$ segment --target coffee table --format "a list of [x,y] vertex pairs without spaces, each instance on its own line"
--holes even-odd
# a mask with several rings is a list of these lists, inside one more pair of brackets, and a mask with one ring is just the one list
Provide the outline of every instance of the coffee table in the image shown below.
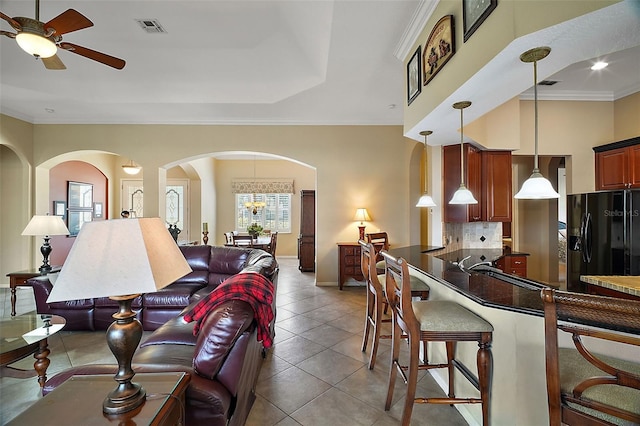
[[137,373],[132,381],[139,384],[147,391],[147,398],[144,404],[132,411],[114,416],[103,415],[102,403],[104,399],[117,385],[113,375],[77,375],[70,378],[7,424],[13,426],[22,425],[26,426],[39,425],[76,425],[91,426],[120,424],[121,425],[145,425],[162,426],[184,424],[185,392],[191,376],[183,372],[169,372],[165,373]]
[[[48,356],[50,352],[47,338],[61,330],[67,322],[60,316],[30,312],[25,314],[0,320],[0,371],[3,375],[20,378],[32,377],[37,374],[40,387],[43,387],[46,380],[46,371],[50,363]],[[36,360],[34,364],[34,371],[23,370],[11,367],[8,365],[24,358],[32,353]]]

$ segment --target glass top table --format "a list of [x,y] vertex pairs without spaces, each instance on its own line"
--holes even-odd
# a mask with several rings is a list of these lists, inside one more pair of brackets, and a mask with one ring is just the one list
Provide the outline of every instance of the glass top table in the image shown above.
[[[40,387],[43,387],[46,380],[46,371],[50,363],[48,356],[51,352],[48,348],[48,338],[62,329],[66,323],[65,319],[60,316],[30,312],[25,314],[0,320],[0,361],[1,371],[3,375],[21,378],[32,377],[37,374]],[[35,372],[9,367],[9,365],[24,358],[30,354],[34,355],[35,360],[34,367]]]

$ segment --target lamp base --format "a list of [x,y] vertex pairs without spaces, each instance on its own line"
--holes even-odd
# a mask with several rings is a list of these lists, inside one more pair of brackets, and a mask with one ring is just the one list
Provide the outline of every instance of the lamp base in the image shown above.
[[359,240],[364,240],[365,238],[365,230],[366,226],[358,226],[359,232]]
[[52,268],[49,262],[49,256],[52,250],[49,242],[51,238],[48,236],[44,236],[44,242],[40,249],[40,251],[43,256],[43,263],[38,270],[43,274],[50,272]]
[[139,295],[114,296],[109,298],[119,303],[119,311],[113,315],[114,321],[109,327],[106,334],[107,343],[118,363],[118,371],[114,378],[119,385],[108,394],[103,403],[103,413],[111,415],[120,414],[134,410],[145,402],[146,392],[140,385],[130,382],[135,374],[131,366],[133,355],[141,339],[143,330],[139,321],[135,318],[136,314],[131,309],[132,301]]

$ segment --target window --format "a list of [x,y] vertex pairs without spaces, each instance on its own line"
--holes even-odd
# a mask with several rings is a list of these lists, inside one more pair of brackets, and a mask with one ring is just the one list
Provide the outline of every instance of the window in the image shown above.
[[[274,232],[291,233],[291,194],[287,193],[251,194],[236,193],[236,231],[245,232],[247,227],[252,223],[259,223],[264,228]],[[245,207],[245,203],[252,201],[266,202],[266,207],[260,210],[254,215],[251,210]]]

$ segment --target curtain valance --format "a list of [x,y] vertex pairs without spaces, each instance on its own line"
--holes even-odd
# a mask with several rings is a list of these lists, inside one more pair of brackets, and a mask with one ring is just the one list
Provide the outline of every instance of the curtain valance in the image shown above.
[[247,193],[245,194],[254,193],[262,194],[271,193],[294,193],[294,180],[290,179],[276,178],[278,179],[270,178],[255,179],[251,178],[239,178],[232,180],[232,193]]

